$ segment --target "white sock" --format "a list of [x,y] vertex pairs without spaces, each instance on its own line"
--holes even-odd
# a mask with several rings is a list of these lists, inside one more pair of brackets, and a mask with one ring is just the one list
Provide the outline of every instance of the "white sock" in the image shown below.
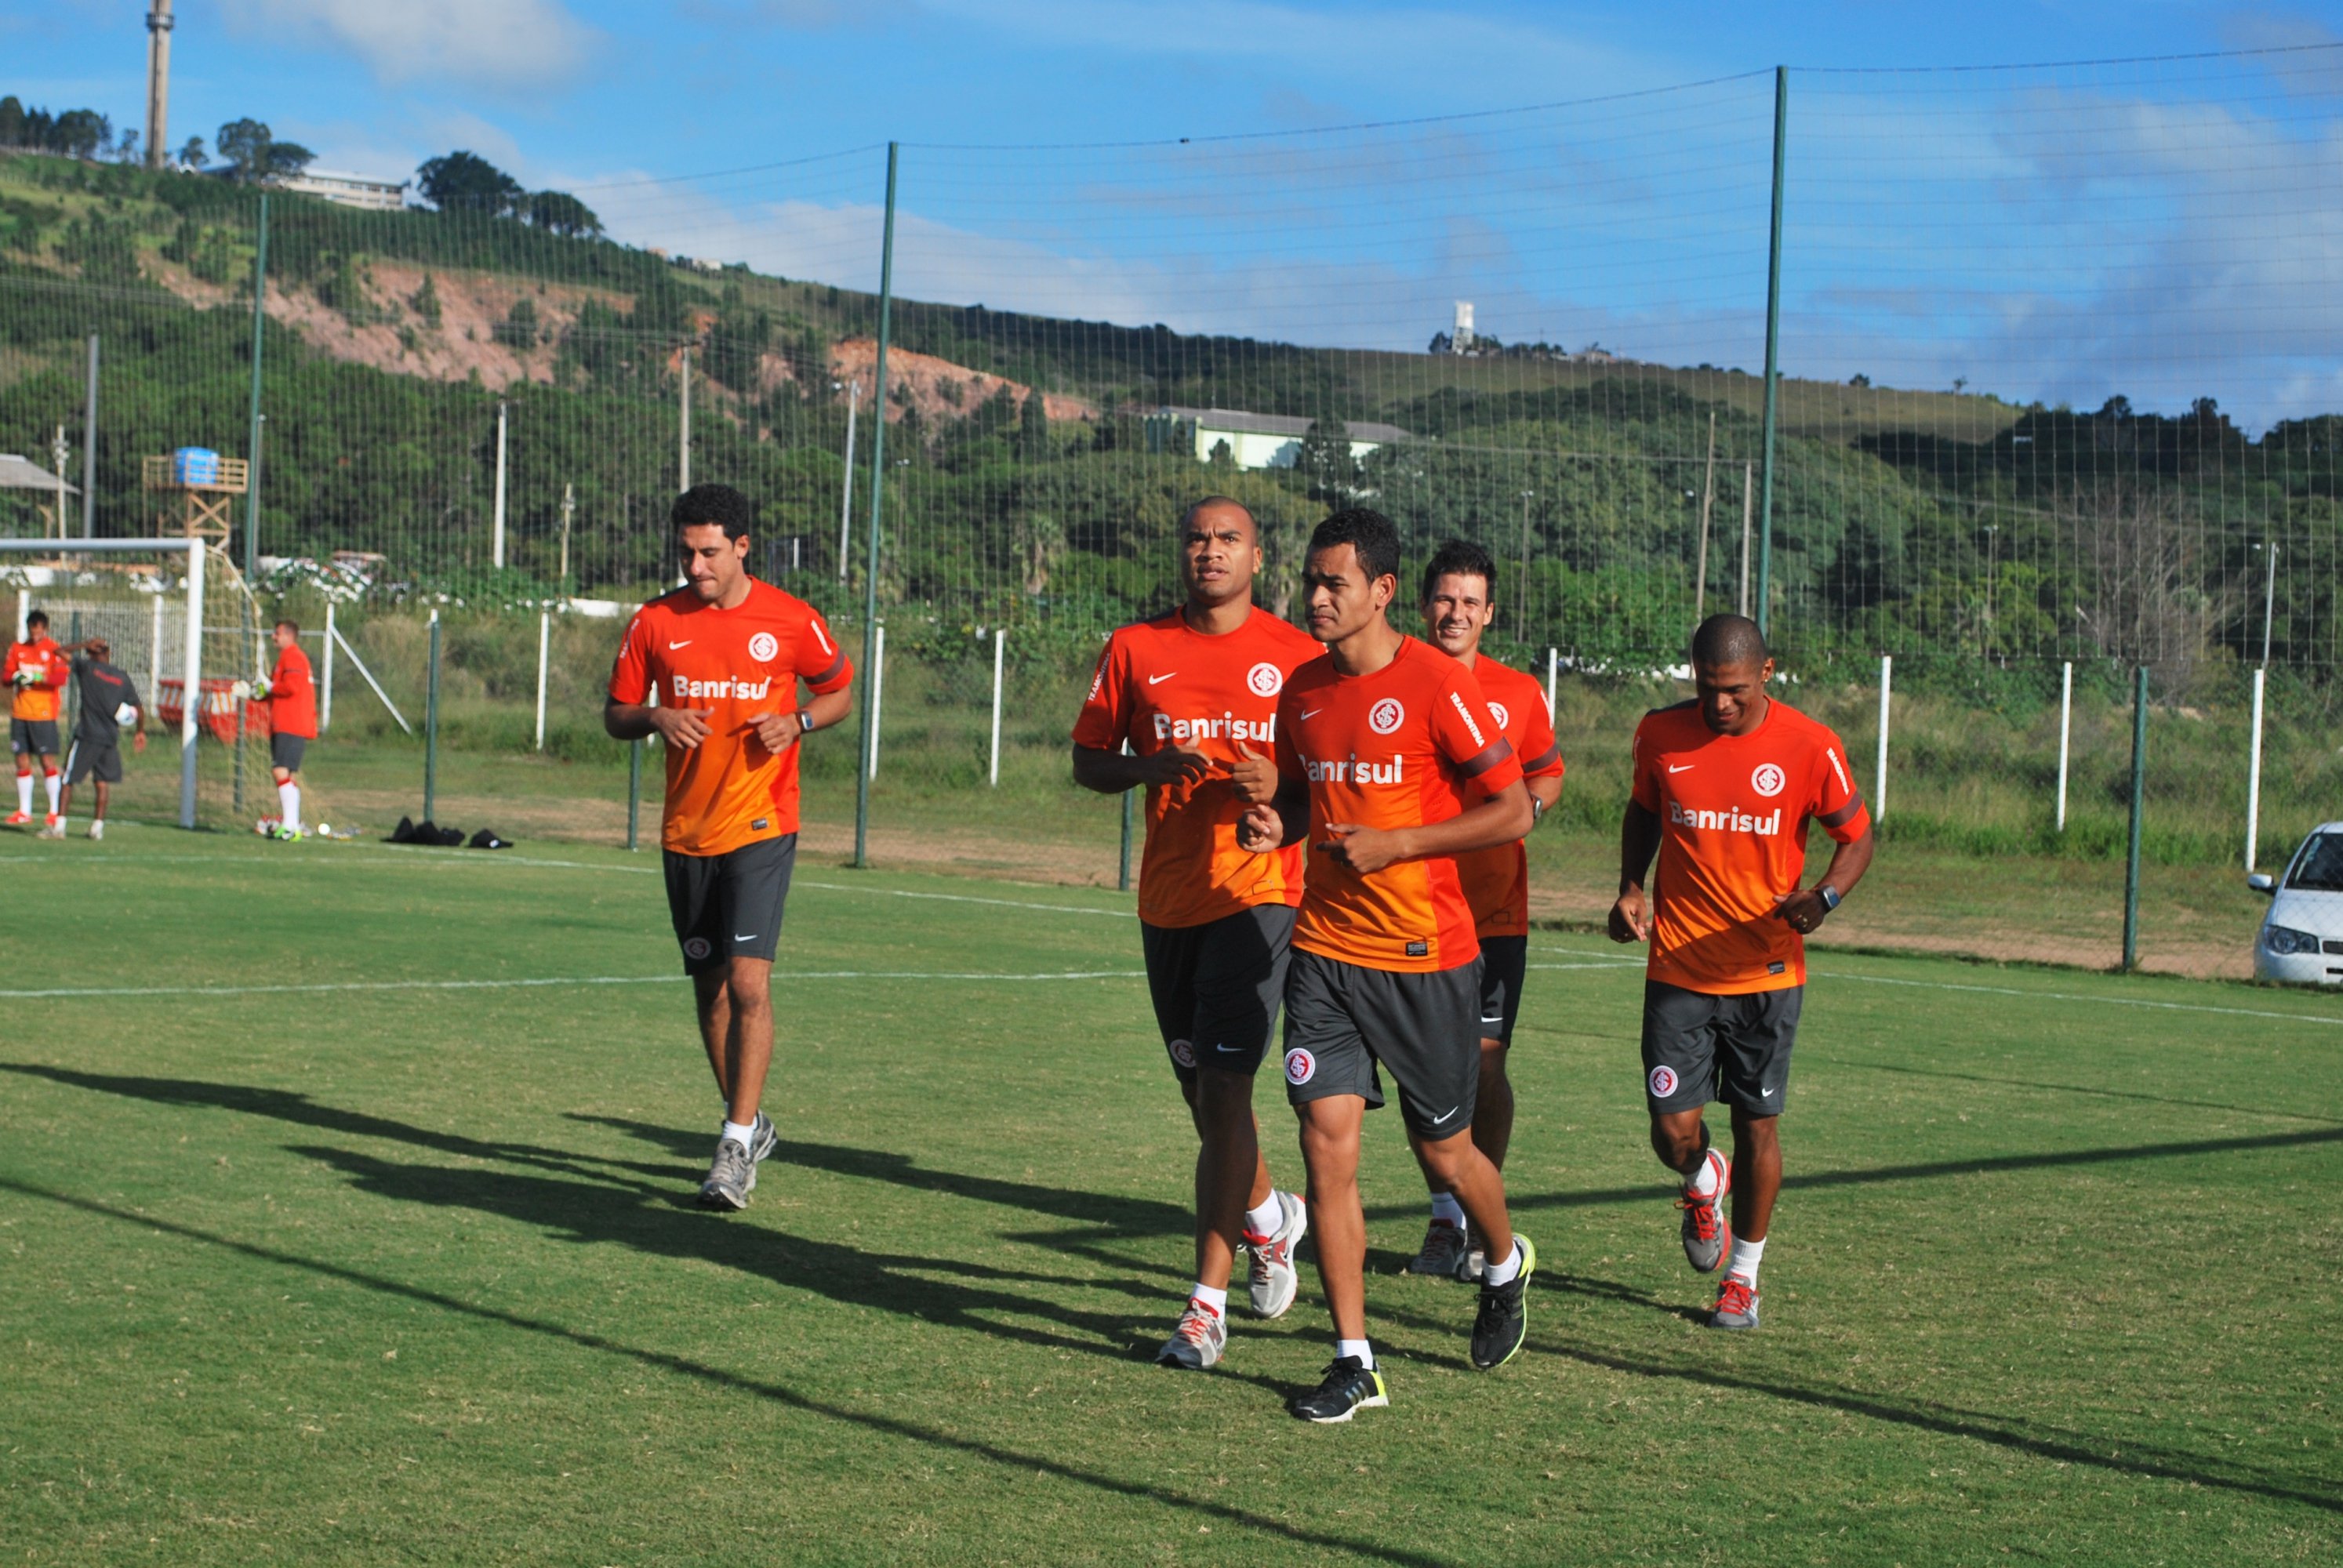
[[1213,1288],[1199,1282],[1192,1286],[1190,1294],[1192,1300],[1201,1302],[1212,1309],[1216,1315],[1224,1317],[1228,1291],[1226,1287]]
[[1518,1275],[1523,1261],[1523,1251],[1516,1239],[1511,1248],[1503,1262],[1492,1261],[1487,1264],[1483,1279],[1484,1285],[1500,1286],[1511,1283]]
[[734,1123],[728,1119],[722,1124],[720,1139],[729,1139],[739,1142],[745,1148],[753,1149],[756,1132],[754,1122],[744,1124]]
[[1248,1211],[1244,1221],[1246,1228],[1253,1233],[1267,1236],[1273,1236],[1284,1221],[1283,1211],[1276,1192],[1272,1191],[1269,1198],[1259,1207]]
[[29,816],[31,811],[33,800],[33,775],[29,772],[21,772],[16,777],[16,781],[20,814]]
[[58,774],[53,772],[45,774],[44,779],[45,789],[48,813],[54,817],[58,810],[61,779]]
[[1714,1157],[1714,1150],[1704,1150],[1698,1171],[1684,1182],[1684,1191],[1696,1197],[1714,1197],[1721,1185],[1722,1162],[1720,1158]]
[[1337,1339],[1336,1359],[1355,1358],[1364,1369],[1373,1370],[1375,1366],[1375,1359],[1369,1342],[1363,1339],[1356,1340]]
[[1733,1241],[1728,1270],[1728,1275],[1740,1277],[1753,1287],[1756,1284],[1759,1268],[1765,1244],[1763,1240],[1750,1241],[1735,1235]]
[[1466,1227],[1466,1219],[1461,1205],[1453,1193],[1435,1193],[1431,1200],[1432,1217],[1435,1222],[1444,1222],[1461,1230]]
[[277,786],[283,825],[287,829],[297,830],[301,829],[300,804],[300,790],[297,785],[289,780]]

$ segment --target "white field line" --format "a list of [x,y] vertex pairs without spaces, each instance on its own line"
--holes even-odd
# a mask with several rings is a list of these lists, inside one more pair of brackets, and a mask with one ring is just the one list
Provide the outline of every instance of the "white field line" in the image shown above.
[[[220,986],[27,989],[0,990],[0,1000],[56,1000],[141,997],[206,998],[277,994],[419,991],[679,984],[689,978],[679,972],[655,976],[558,977],[491,980],[359,981]],[[1144,970],[1116,970],[1023,973],[852,970],[775,972],[775,981],[838,980],[934,980],[972,982],[1042,982],[1144,978]]]

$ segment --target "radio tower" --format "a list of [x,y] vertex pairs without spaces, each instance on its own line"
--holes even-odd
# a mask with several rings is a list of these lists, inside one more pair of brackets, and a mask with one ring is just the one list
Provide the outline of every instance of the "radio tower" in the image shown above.
[[170,34],[174,26],[170,0],[154,0],[146,19],[149,36],[146,158],[148,168],[160,169],[167,165],[167,117]]

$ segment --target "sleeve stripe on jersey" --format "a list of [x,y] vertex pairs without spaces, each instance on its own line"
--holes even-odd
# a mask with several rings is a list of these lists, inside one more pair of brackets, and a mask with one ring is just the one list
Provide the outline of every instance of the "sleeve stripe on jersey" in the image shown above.
[[1851,795],[1855,792],[1834,748],[1825,748],[1825,753],[1843,789]]
[[1460,772],[1466,778],[1476,778],[1512,758],[1513,750],[1510,742],[1501,738],[1483,751],[1457,765]]
[[824,651],[838,653],[840,652],[830,640],[821,621],[817,618],[809,620],[808,625],[817,638]]
[[837,678],[847,663],[846,655],[842,649],[837,649],[831,663],[820,674],[808,678],[808,684],[818,689],[821,685]]
[[1558,742],[1541,754],[1523,764],[1524,775],[1540,773],[1551,767],[1558,767],[1562,761]]

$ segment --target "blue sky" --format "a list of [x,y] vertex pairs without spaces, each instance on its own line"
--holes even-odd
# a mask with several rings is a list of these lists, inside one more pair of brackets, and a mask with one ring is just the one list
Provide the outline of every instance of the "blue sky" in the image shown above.
[[[881,142],[904,141],[900,285],[908,294],[1085,317],[1383,347],[1420,347],[1462,297],[1499,336],[1604,345],[1668,363],[1759,364],[1771,81],[1744,75],[1785,62],[1793,74],[1785,370],[2092,404],[2113,390],[2160,407],[2208,393],[2251,423],[2343,406],[2343,51],[2334,14],[2158,2],[1578,5],[990,0],[191,0],[176,33],[172,142],[248,114],[317,150],[322,165],[397,177],[433,153],[467,146],[535,185],[578,189],[623,238],[866,287],[875,281]],[[52,0],[0,15],[0,89],[55,108],[86,104],[136,125],[143,107],[144,0]],[[1975,66],[2256,50],[2295,53],[2031,72],[1849,75],[1850,68]],[[1330,135],[1320,128],[1461,115],[1481,117]],[[966,150],[999,144],[1082,144],[1051,153]]]

